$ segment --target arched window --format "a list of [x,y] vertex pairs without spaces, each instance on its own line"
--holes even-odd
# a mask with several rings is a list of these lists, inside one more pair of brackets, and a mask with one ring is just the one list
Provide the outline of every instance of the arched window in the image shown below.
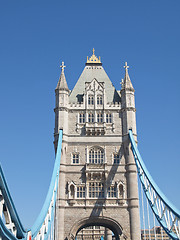
[[98,95],[97,98],[97,105],[102,105],[103,103],[103,99],[101,95]]
[[70,198],[73,199],[74,199],[75,195],[75,188],[73,184],[71,184],[70,187]]
[[123,184],[120,184],[119,187],[119,198],[122,199],[124,198],[124,189]]
[[97,122],[99,123],[103,123],[103,114],[102,113],[98,113],[97,116]]
[[88,98],[88,103],[89,105],[93,105],[94,103],[94,99],[93,95],[89,95]]
[[104,153],[102,149],[96,148],[98,149],[93,148],[91,150],[90,148],[89,155],[89,163],[94,164],[100,164],[104,163]]
[[88,121],[89,123],[93,123],[94,121],[94,114],[93,113],[89,113],[88,116]]

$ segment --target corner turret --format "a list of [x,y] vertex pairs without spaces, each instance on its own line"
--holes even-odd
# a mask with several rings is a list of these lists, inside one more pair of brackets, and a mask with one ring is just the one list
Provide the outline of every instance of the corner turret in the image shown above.
[[64,72],[64,68],[67,67],[63,64],[65,63],[63,61],[61,67],[60,65],[61,69],[61,73],[57,86],[55,90],[62,90],[70,92],[69,91],[69,90],[66,80]]
[[123,78],[121,83],[122,85],[122,89],[130,90],[130,91],[134,92],[135,91],[133,87],[132,83],[129,76],[128,70],[129,66],[128,67],[127,62],[125,62],[125,67],[124,65],[125,71],[125,75],[124,80]]
[[126,62],[124,67],[125,69],[125,76],[121,83],[122,86],[121,91],[122,113],[122,136],[124,148],[127,174],[126,176],[127,180],[127,194],[130,217],[130,226],[131,232],[130,230],[131,235],[130,239],[135,240],[140,239],[140,229],[139,206],[138,194],[137,175],[137,170],[132,151],[128,133],[129,129],[132,129],[133,134],[136,136],[136,114],[134,94],[135,91],[129,76],[127,62]]
[[123,114],[123,135],[129,134],[128,133],[129,129],[132,129],[133,133],[136,134],[136,120],[135,111],[136,113],[135,105],[135,101],[134,94],[135,90],[134,89],[131,81],[129,75],[128,70],[129,66],[127,66],[127,62],[126,62],[124,67],[125,69],[125,76],[121,83],[121,98]]
[[61,69],[61,73],[57,86],[55,90],[56,100],[56,106],[54,110],[55,114],[55,122],[54,137],[54,141],[55,153],[57,149],[57,145],[59,129],[63,129],[63,134],[66,134],[68,131],[68,120],[67,122],[68,116],[69,97],[69,92],[70,92],[67,84],[64,72],[64,68],[66,67],[64,64],[64,62],[62,62]]

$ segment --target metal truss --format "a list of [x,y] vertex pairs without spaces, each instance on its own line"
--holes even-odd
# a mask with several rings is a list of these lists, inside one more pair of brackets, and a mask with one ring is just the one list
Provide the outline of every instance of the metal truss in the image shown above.
[[16,210],[6,182],[1,166],[0,167],[0,239],[14,240],[21,239],[25,239],[26,237],[26,233],[23,227]]
[[142,159],[135,142],[132,131],[130,129],[129,131],[129,135],[131,143],[132,149],[132,150],[136,164],[139,177],[145,193],[151,208],[157,220],[163,228],[168,235],[168,236],[174,240],[179,240],[180,238],[180,213],[169,201],[161,191],[152,178],[147,169]]
[[60,129],[59,136],[58,145],[55,162],[52,176],[50,185],[44,204],[40,213],[35,223],[29,231],[25,231],[20,220],[9,192],[1,166],[0,167],[0,240],[20,240],[18,239],[25,240],[44,240],[48,239],[52,240],[54,235],[54,217],[58,184],[59,178],[60,163],[61,155],[62,139],[63,133]]
[[53,239],[54,232],[53,234],[51,230],[54,226],[54,217],[56,200],[57,190],[59,178],[60,163],[61,157],[62,140],[63,132],[61,129],[59,133],[58,145],[56,155],[55,163],[52,176],[51,181],[47,195],[44,204],[40,213],[37,219],[32,227],[30,233],[29,231],[29,236],[31,236],[31,239],[36,240],[40,240]]

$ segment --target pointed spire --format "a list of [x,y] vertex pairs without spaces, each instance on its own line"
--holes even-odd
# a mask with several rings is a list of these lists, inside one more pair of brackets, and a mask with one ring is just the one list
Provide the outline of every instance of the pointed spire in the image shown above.
[[61,74],[57,85],[56,89],[66,90],[69,91],[69,90],[66,80],[64,72],[64,68],[67,67],[63,64],[65,63],[63,61],[61,67],[60,65],[61,69]]
[[125,62],[125,67],[124,65],[125,71],[125,75],[124,79],[121,84],[122,86],[122,88],[132,90],[134,91],[134,89],[131,81],[129,75],[128,71],[129,65],[128,67],[127,62]]

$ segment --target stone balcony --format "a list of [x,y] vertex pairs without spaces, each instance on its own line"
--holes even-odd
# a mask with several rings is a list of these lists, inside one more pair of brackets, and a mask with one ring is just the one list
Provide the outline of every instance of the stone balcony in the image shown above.
[[104,163],[95,163],[97,164],[93,163],[86,163],[86,170],[89,171],[87,170],[91,171],[96,170],[94,171],[98,170],[96,171],[101,171],[106,169],[106,165],[108,164]]
[[91,123],[87,122],[86,124],[85,122],[85,131],[86,135],[93,135],[91,136],[98,135],[104,135],[105,133],[106,127],[106,123],[100,123],[94,122],[96,123]]
[[105,180],[107,176],[107,172],[108,172],[106,168],[106,165],[108,164],[104,163],[100,164],[96,164],[86,163],[85,173],[86,175],[86,181],[103,181]]

